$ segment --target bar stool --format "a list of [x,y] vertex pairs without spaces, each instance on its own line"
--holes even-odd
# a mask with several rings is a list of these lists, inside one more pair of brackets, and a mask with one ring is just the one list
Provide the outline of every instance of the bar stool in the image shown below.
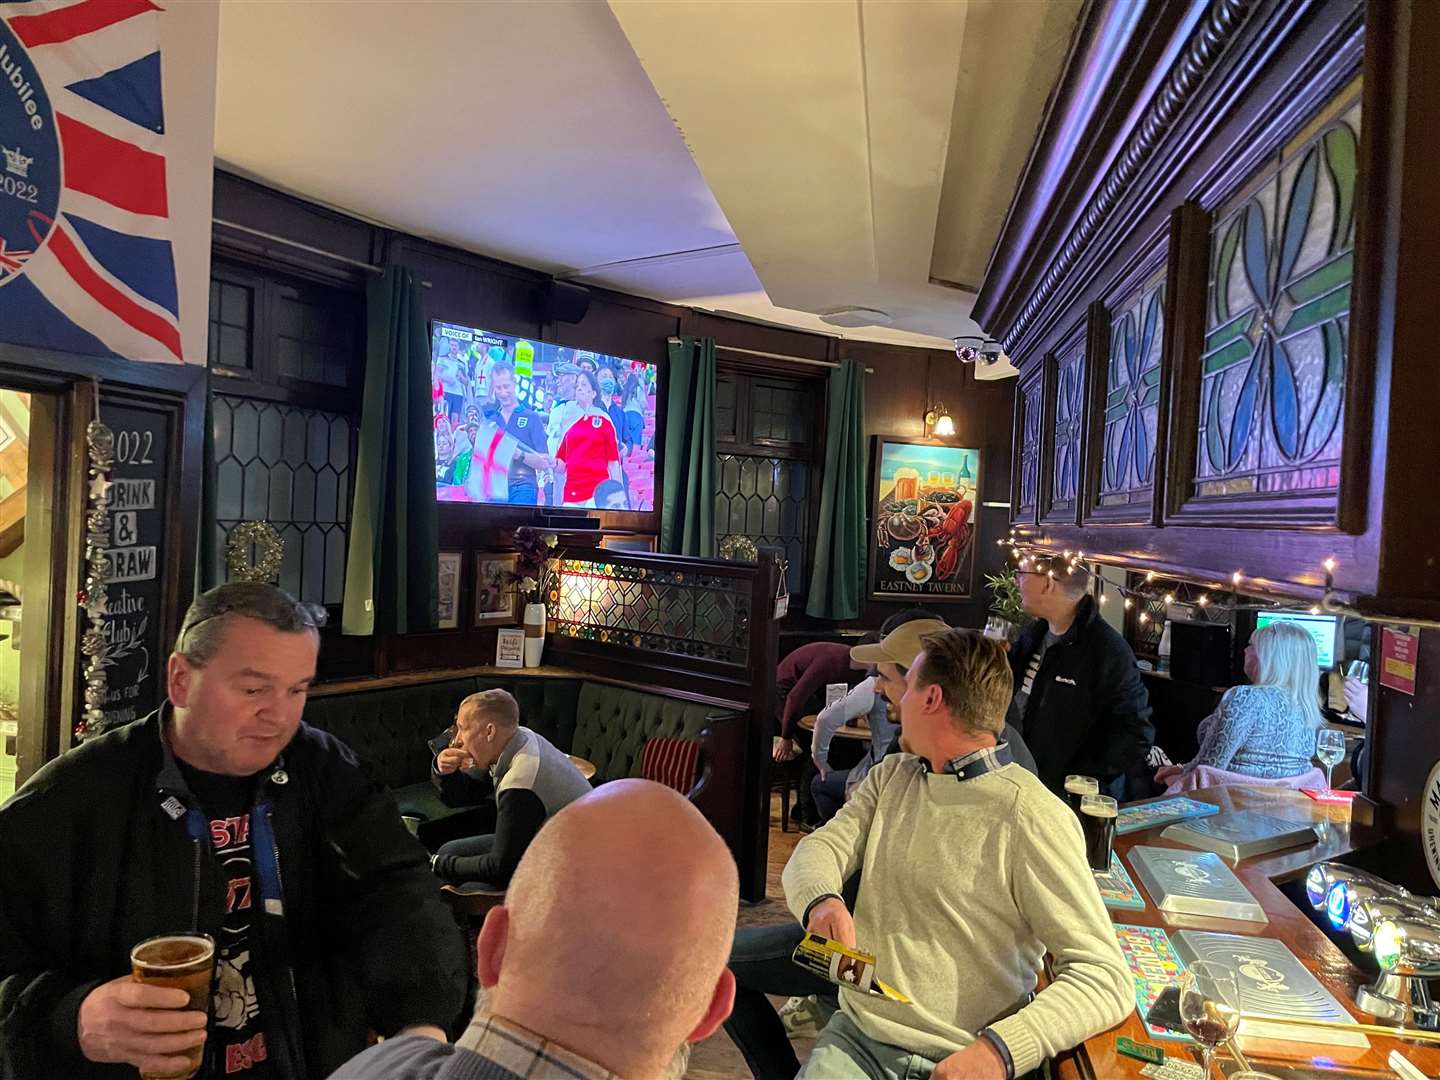
[[792,790],[797,808],[800,802],[800,786],[804,773],[805,757],[803,753],[788,762],[778,763],[771,761],[771,774],[770,791],[779,791],[781,798],[781,824],[782,832],[788,832],[790,825]]

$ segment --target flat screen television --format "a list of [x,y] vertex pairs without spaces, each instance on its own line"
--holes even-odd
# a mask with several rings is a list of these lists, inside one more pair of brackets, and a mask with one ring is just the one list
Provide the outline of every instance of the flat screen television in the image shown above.
[[1315,642],[1319,669],[1330,670],[1335,664],[1337,625],[1337,616],[1302,612],[1262,612],[1257,615],[1256,630],[1277,622],[1287,622],[1297,626],[1308,633]]
[[437,500],[448,502],[647,511],[654,509],[657,366],[650,363],[439,321],[431,321],[431,364]]

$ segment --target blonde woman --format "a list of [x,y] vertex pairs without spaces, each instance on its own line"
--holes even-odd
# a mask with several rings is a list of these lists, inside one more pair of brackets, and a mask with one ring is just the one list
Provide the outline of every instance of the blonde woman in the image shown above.
[[1199,749],[1194,759],[1185,765],[1163,767],[1156,775],[1157,783],[1170,784],[1183,774],[1202,766],[1265,779],[1290,778],[1311,770],[1317,729],[1324,723],[1319,706],[1317,653],[1311,636],[1292,624],[1275,622],[1255,632],[1245,652],[1244,670],[1252,685],[1231,687],[1224,695],[1215,711],[1198,725]]

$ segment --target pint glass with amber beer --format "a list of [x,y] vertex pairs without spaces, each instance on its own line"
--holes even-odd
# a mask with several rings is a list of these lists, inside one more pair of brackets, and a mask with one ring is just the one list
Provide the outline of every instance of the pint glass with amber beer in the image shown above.
[[[188,1009],[209,1014],[214,961],[214,941],[206,934],[166,934],[142,941],[131,950],[132,977],[134,981],[150,985],[182,989],[187,992],[190,998]],[[183,1052],[189,1059],[189,1065],[182,1072],[159,1074],[141,1072],[142,1080],[190,1080],[199,1070],[203,1061],[204,1043]]]

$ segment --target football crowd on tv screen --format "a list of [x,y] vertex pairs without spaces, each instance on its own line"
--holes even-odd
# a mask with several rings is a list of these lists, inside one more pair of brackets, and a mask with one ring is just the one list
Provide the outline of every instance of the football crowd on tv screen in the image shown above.
[[431,326],[437,499],[441,501],[649,511],[654,508],[656,365],[435,321]]

